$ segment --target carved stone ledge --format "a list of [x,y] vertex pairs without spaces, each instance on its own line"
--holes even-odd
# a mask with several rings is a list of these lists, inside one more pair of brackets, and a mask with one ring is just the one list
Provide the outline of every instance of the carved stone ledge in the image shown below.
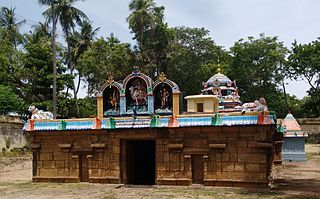
[[106,146],[106,144],[104,143],[93,143],[92,145],[91,143],[91,148],[105,148]]
[[209,144],[209,148],[212,149],[225,149],[226,148],[226,144],[224,143],[221,143],[217,144]]
[[172,150],[179,150],[183,149],[183,144],[168,144],[168,148]]
[[72,144],[58,144],[58,146],[62,149],[70,149],[72,146]]
[[259,142],[253,141],[249,141],[248,143],[248,147],[251,148],[272,148],[273,146],[273,144],[271,143]]

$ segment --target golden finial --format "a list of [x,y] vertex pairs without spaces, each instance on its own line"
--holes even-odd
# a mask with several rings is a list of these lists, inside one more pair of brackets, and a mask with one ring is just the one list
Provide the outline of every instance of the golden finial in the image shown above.
[[166,76],[162,71],[159,76],[159,80],[162,82],[164,82],[166,80]]
[[219,75],[221,71],[220,65],[219,63],[218,66],[217,71]]
[[219,75],[221,71],[220,65],[221,67],[219,58],[218,56],[217,63],[217,71]]

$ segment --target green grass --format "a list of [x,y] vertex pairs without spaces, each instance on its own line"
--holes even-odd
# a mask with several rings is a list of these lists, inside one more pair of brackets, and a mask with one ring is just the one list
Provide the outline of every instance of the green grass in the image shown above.
[[320,154],[318,153],[307,153],[307,160],[309,160],[320,159]]
[[8,151],[1,151],[0,154],[0,159],[6,158],[21,157],[31,157],[32,153],[29,151],[13,151],[15,150],[11,151],[10,150]]
[[115,199],[116,197],[115,193],[111,192],[112,193],[108,193],[108,194],[104,196],[104,199]]

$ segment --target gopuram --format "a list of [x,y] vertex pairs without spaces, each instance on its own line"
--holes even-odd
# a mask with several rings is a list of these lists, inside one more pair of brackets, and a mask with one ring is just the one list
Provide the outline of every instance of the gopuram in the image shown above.
[[31,136],[31,146],[33,153],[33,182],[79,182],[166,185],[183,185],[198,184],[218,186],[234,186],[267,187],[269,180],[275,148],[275,138],[277,133],[275,121],[275,115],[267,110],[265,104],[257,102],[243,105],[238,94],[236,84],[223,74],[218,73],[203,84],[201,94],[184,97],[187,101],[187,110],[182,112],[180,104],[182,98],[178,85],[167,78],[163,73],[154,81],[135,67],[132,73],[119,83],[110,76],[97,94],[97,118],[67,119],[30,119],[23,128]]

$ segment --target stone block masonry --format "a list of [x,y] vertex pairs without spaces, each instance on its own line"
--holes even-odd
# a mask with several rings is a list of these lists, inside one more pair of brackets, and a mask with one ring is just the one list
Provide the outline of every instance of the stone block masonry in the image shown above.
[[[94,130],[62,131],[29,131],[33,153],[33,182],[76,182],[85,181],[99,183],[116,183],[172,185],[188,185],[195,183],[213,186],[236,186],[267,187],[274,152],[273,137],[276,128],[272,125],[232,126],[215,127],[211,126],[201,127],[169,128],[158,128]],[[138,167],[144,168],[145,172],[141,172]]]
[[26,135],[27,134],[22,131],[23,125],[22,121],[18,118],[12,117],[8,117],[0,116],[0,150],[3,149],[10,150],[14,148],[22,148],[28,144]]

